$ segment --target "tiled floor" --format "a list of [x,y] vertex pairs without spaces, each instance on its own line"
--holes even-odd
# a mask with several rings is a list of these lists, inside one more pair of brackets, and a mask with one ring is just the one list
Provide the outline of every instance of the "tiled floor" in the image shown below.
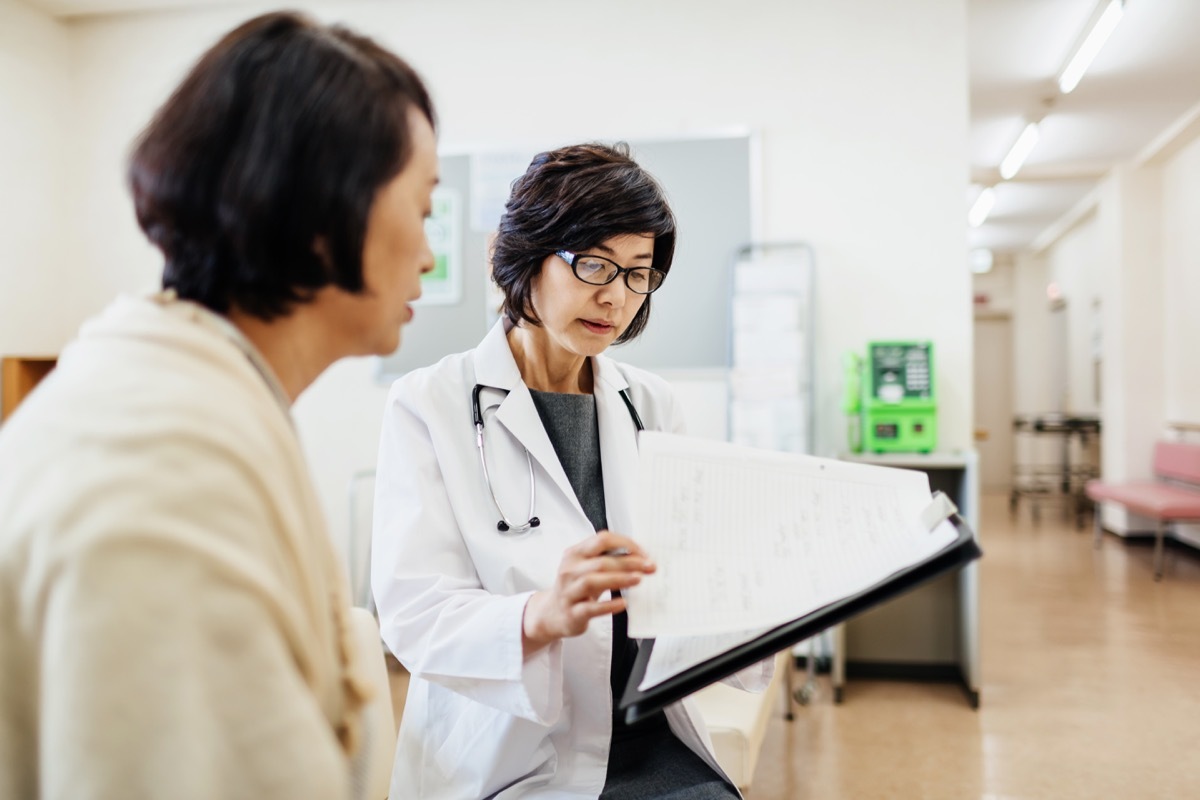
[[[1026,508],[1013,520],[1003,496],[984,496],[979,536],[986,553],[980,567],[981,599],[982,699],[980,710],[970,710],[959,687],[949,684],[855,681],[847,685],[845,703],[834,706],[826,677],[821,679],[819,696],[790,722],[773,718],[747,800],[818,800],[894,798],[1013,800],[1086,798],[1159,799],[1200,798],[1200,556],[1194,551],[1167,551],[1167,573],[1161,583],[1153,582],[1150,546],[1129,545],[1109,534],[1099,552],[1092,549],[1091,530],[1079,532],[1050,512],[1034,525]],[[392,676],[398,711],[407,681],[403,673]]]
[[1200,798],[1200,557],[1193,551],[1167,551],[1167,572],[1161,584],[1152,581],[1152,547],[1128,544],[1108,534],[1100,551],[1092,550],[1091,528],[1081,534],[1054,513],[1043,513],[1035,526],[1027,509],[1010,519],[1004,496],[984,496],[979,534],[986,554],[980,566],[981,598],[982,699],[979,711],[971,710],[957,686],[896,682],[852,682],[842,705],[834,707],[826,680],[819,700],[799,710],[794,723],[773,718],[748,800],[798,800],[802,798],[1004,798]]

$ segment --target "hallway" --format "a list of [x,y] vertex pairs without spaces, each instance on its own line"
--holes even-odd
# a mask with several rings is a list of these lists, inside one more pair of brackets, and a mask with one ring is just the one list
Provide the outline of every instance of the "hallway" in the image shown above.
[[1168,547],[1164,580],[1155,584],[1151,572],[1152,547],[1106,535],[1101,551],[1092,550],[1092,528],[1080,533],[1051,508],[1035,526],[1025,505],[1015,519],[1009,516],[1005,495],[983,497],[980,538],[985,555],[981,565],[982,698],[980,711],[971,711],[959,686],[933,683],[850,681],[841,706],[833,706],[827,677],[821,676],[819,697],[790,723],[773,718],[747,800],[784,800],[842,798],[982,798],[1012,800],[1031,798],[1180,798],[1200,796],[1200,579],[1200,556],[1195,551]]

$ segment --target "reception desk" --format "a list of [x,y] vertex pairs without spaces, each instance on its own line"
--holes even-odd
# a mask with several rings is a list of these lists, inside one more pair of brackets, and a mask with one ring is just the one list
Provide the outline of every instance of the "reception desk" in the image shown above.
[[[912,592],[862,614],[832,629],[832,678],[835,702],[842,702],[848,679],[904,679],[960,682],[973,709],[980,703],[978,568],[977,561],[955,573],[942,576]],[[924,471],[929,477],[931,490],[945,492],[957,505],[962,516],[978,535],[978,455],[973,451],[957,453],[842,455],[844,460]]]

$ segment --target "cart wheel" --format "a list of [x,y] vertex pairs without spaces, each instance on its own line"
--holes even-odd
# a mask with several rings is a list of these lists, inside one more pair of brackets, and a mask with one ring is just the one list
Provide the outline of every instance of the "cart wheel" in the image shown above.
[[808,705],[811,700],[816,696],[816,687],[807,683],[793,692],[795,701],[802,705]]

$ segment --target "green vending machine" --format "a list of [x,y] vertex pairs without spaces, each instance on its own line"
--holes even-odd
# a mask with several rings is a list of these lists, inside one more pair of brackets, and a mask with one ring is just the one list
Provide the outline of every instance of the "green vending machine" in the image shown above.
[[934,372],[932,343],[918,342],[872,342],[868,344],[868,354],[864,364],[861,437],[866,452],[931,452],[936,447],[936,402],[934,394]]

